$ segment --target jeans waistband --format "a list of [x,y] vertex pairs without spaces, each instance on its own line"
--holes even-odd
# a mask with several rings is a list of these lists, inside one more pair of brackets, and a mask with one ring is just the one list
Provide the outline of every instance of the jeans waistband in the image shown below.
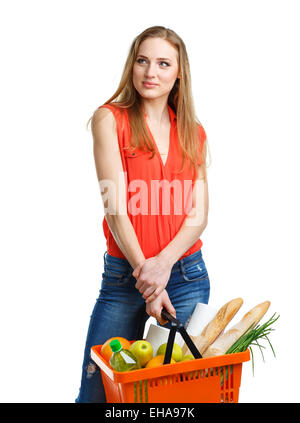
[[[115,257],[107,253],[107,251],[103,254],[104,262],[105,263],[117,266],[122,269],[126,270],[133,269],[127,259],[126,259]],[[187,256],[180,260],[179,260],[173,265],[172,270],[173,271],[179,268],[185,267],[188,264],[190,264],[197,261],[201,258],[202,258],[202,253],[201,249],[194,253]]]

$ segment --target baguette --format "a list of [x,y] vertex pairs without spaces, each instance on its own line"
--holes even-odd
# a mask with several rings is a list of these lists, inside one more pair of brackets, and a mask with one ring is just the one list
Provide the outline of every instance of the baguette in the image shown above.
[[221,355],[225,354],[232,345],[253,325],[253,327],[257,325],[268,309],[270,305],[270,301],[266,301],[256,306],[244,315],[240,322],[239,322],[229,330],[222,335],[217,338],[207,349],[204,353],[202,357],[208,357]]
[[[237,298],[230,301],[223,306],[218,312],[214,319],[209,323],[207,325],[199,336],[190,336],[195,345],[201,354],[202,356],[205,351],[215,340],[222,332],[226,326],[232,319],[243,304],[243,300],[241,298]],[[183,347],[182,346],[183,356],[190,353],[190,351],[185,343]]]

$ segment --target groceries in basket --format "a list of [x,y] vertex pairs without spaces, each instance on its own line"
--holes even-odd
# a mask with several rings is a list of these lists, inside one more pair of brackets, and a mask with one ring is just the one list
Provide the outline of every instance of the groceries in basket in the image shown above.
[[101,350],[101,355],[108,363],[113,353],[112,348],[111,350],[110,342],[117,339],[121,344],[124,349],[129,349],[131,344],[130,341],[123,337],[111,337],[102,345]]
[[[186,331],[189,339],[192,344],[191,348],[196,348],[199,357],[207,358],[245,351],[249,348],[253,360],[253,355],[252,346],[258,346],[262,355],[264,346],[260,344],[262,340],[267,341],[272,350],[275,355],[272,345],[269,338],[269,334],[274,330],[272,326],[279,317],[275,317],[276,313],[263,324],[259,325],[260,321],[270,307],[270,301],[266,301],[257,305],[245,314],[239,322],[226,331],[224,330],[243,305],[243,300],[240,298],[236,298],[223,305],[218,311],[205,304],[198,304],[188,322]],[[146,338],[134,341],[130,341],[122,338],[123,348],[127,349],[136,359],[139,367],[126,368],[126,371],[160,366],[166,364],[165,359],[168,338],[170,334],[170,330],[156,325],[151,324],[148,331]],[[172,352],[170,352],[170,359],[168,363],[174,364],[195,359],[194,349],[193,353],[178,332],[177,332],[173,340]],[[101,347],[101,354],[116,371],[125,371],[123,370],[117,370],[114,363],[109,362],[107,348],[109,342],[116,338],[111,338]],[[196,332],[198,327],[201,332]]]
[[135,370],[139,369],[140,367],[139,363],[137,359],[132,353],[131,351],[122,348],[122,346],[119,340],[115,339],[110,342],[110,346],[113,353],[111,357],[109,362],[112,368],[120,372]]
[[[120,372],[135,370],[142,368],[151,368],[163,365],[164,361],[167,344],[162,344],[157,351],[154,357],[153,354],[153,349],[150,343],[145,340],[138,340],[132,343],[127,341],[130,345],[129,349],[124,349],[117,338],[111,338],[108,340],[111,350],[111,355],[108,361],[106,356],[106,360],[112,369]],[[185,361],[190,358],[191,354],[182,359],[182,350],[180,346],[175,343],[173,345],[171,360],[171,364],[181,361]],[[105,358],[102,354],[102,348],[101,350],[101,354],[103,358]]]
[[[205,327],[200,334],[196,336],[190,335],[194,343],[204,358],[229,354],[245,351],[249,348],[253,363],[254,358],[252,346],[258,346],[264,359],[263,352],[264,346],[260,344],[261,340],[265,340],[270,347],[275,357],[275,352],[268,336],[274,329],[272,326],[280,316],[275,313],[261,326],[259,323],[268,310],[270,305],[270,301],[266,301],[257,305],[245,314],[240,321],[224,333],[224,329],[233,318],[241,307],[243,303],[242,298],[237,298],[230,301],[220,308],[216,315]],[[190,353],[189,352],[187,345],[183,345],[183,355]]]
[[138,340],[131,344],[131,345],[129,349],[135,356],[138,360],[140,364],[141,367],[144,367],[153,357],[153,350],[152,346],[149,341],[143,340]]

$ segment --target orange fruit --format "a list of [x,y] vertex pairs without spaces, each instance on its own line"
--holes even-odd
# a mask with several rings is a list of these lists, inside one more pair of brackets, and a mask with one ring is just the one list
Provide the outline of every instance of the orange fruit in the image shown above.
[[131,344],[126,338],[120,337],[111,337],[102,345],[101,350],[101,355],[108,363],[113,353],[109,344],[110,344],[111,341],[117,339],[119,340],[124,350],[125,349],[129,349]]
[[[145,367],[146,368],[151,368],[163,365],[164,359],[164,355],[158,355],[156,356],[150,360],[148,362]],[[171,364],[176,363],[176,361],[175,360],[171,358]]]

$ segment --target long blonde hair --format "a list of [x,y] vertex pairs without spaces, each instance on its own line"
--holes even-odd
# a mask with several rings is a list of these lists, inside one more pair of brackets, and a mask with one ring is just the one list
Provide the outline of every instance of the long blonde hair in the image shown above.
[[[145,39],[153,37],[159,37],[169,42],[178,51],[178,62],[180,79],[177,79],[168,97],[168,105],[176,112],[178,137],[181,148],[182,162],[181,173],[185,164],[185,154],[192,165],[196,168],[199,148],[199,134],[197,125],[201,123],[196,116],[191,87],[191,77],[188,57],[185,45],[181,38],[171,29],[160,26],[153,26],[146,29],[134,39],[131,45],[118,88],[114,94],[104,104],[108,104],[115,100],[113,103],[119,107],[127,109],[130,124],[131,136],[130,146],[135,147],[144,148],[153,153],[151,159],[155,153],[155,148],[148,133],[143,116],[141,112],[141,98],[134,86],[132,74],[134,65],[140,45]],[[207,160],[207,138],[202,149],[201,163],[206,177]],[[92,115],[87,124],[87,128],[89,123],[93,116]]]

